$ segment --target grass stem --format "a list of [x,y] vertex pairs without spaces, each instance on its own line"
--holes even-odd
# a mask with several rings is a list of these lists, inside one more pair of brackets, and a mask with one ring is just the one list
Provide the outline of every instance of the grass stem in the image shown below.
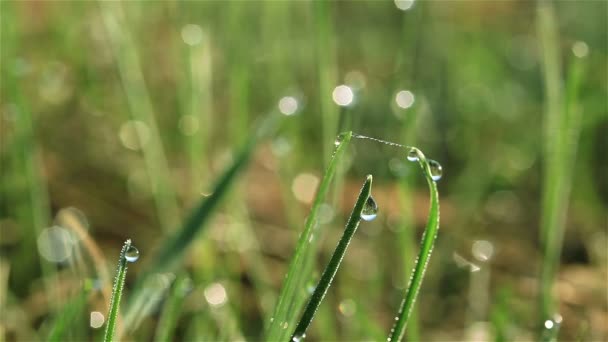
[[371,193],[372,180],[372,176],[368,175],[364,183],[346,226],[342,237],[339,241],[330,260],[325,269],[315,289],[293,334],[291,340],[295,342],[300,341],[305,335],[307,329],[311,323],[317,310],[326,294],[331,284],[344,257],[347,248],[353,236],[359,225],[364,207]]

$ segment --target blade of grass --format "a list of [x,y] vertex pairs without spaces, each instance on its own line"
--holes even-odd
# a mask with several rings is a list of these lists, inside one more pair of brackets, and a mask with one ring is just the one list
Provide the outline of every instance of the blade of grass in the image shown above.
[[326,294],[332,282],[343,259],[349,244],[361,221],[361,215],[365,205],[371,193],[372,180],[372,176],[368,175],[362,187],[359,195],[349,219],[347,222],[343,235],[339,241],[309,301],[291,338],[292,341],[300,341],[305,335],[307,329],[311,323],[317,310]]
[[432,173],[429,163],[423,153],[418,150],[418,161],[424,172],[430,192],[430,208],[427,223],[422,238],[421,246],[410,281],[406,290],[404,299],[402,303],[396,318],[396,322],[391,331],[387,340],[391,342],[403,340],[404,333],[418,294],[421,287],[424,276],[433,248],[439,227],[439,197],[436,184],[431,177]]
[[567,211],[572,181],[572,176],[580,130],[581,114],[578,108],[578,95],[582,73],[582,62],[576,57],[571,64],[567,81],[567,92],[565,101],[562,86],[562,77],[557,24],[553,6],[550,1],[537,1],[537,28],[543,54],[542,63],[546,96],[544,120],[545,134],[542,205],[540,228],[540,238],[543,254],[539,287],[541,340],[548,341],[556,338],[557,330],[557,322],[554,326],[547,327],[557,313],[558,307],[552,291],[559,265],[565,229]]
[[73,326],[74,322],[78,320],[82,315],[87,303],[87,298],[91,288],[90,282],[87,282],[79,294],[78,294],[68,302],[63,307],[56,318],[46,340],[49,341],[65,341],[70,339],[68,335]]
[[291,321],[295,321],[295,313],[299,313],[303,304],[299,301],[300,295],[299,291],[303,288],[310,277],[311,267],[306,266],[308,260],[314,257],[317,244],[309,243],[309,241],[318,228],[318,214],[320,206],[324,203],[326,197],[339,160],[343,157],[352,137],[352,132],[339,134],[334,152],[325,172],[314,200],[310,213],[305,223],[305,227],[297,243],[296,250],[288,269],[288,272],[273,314],[270,320],[270,325],[267,329],[266,336],[266,340],[275,341],[284,340],[288,338],[287,327]]
[[191,285],[191,281],[186,275],[182,274],[175,280],[170,294],[165,305],[158,323],[154,340],[157,341],[172,341],[172,335],[174,331],[181,312],[181,307],[184,301],[186,293]]
[[142,273],[134,287],[133,294],[128,302],[124,321],[128,329],[134,329],[137,318],[148,313],[141,310],[146,304],[146,296],[151,294],[143,287],[154,275],[169,271],[178,263],[191,245],[196,241],[195,237],[202,231],[212,214],[218,206],[239,174],[248,163],[258,140],[271,135],[274,131],[278,117],[271,113],[257,125],[257,131],[248,141],[229,167],[225,171],[217,182],[211,195],[203,199],[192,211],[180,229],[172,236],[165,240],[158,253],[151,263],[148,269]]
[[337,133],[338,117],[338,112],[336,107],[331,98],[332,87],[336,86],[337,73],[335,52],[332,40],[332,31],[330,7],[333,3],[324,1],[312,1],[315,23],[314,27],[316,36],[315,42],[316,54],[318,60],[317,69],[319,76],[319,90],[320,112],[322,115],[322,122],[324,157],[324,162],[326,166],[332,161],[328,159],[330,155],[329,144],[330,139]]
[[[170,180],[170,173],[168,163],[163,148],[161,136],[156,121],[152,102],[146,84],[133,37],[128,29],[128,22],[121,3],[111,3],[100,0],[101,13],[107,32],[109,44],[114,54],[130,111],[131,119],[143,122],[149,128],[150,136],[146,145],[142,147],[146,169],[150,180],[159,221],[162,229],[167,232],[178,223],[179,212],[177,201]],[[136,130],[140,142],[144,139],[140,130]]]
[[129,326],[140,312],[138,308],[144,298],[140,298],[143,293],[142,288],[150,276],[170,270],[182,257],[193,242],[196,241],[195,237],[200,233],[208,220],[236,178],[239,173],[247,164],[250,158],[256,142],[253,140],[247,143],[245,147],[236,158],[233,163],[223,174],[216,184],[212,194],[201,201],[184,223],[181,229],[165,241],[151,264],[150,268],[141,275],[135,287],[134,293],[128,304],[127,312],[125,316],[125,323]]
[[[397,234],[397,242],[399,246],[398,250],[401,251],[404,270],[412,270],[415,266],[416,228],[414,220],[414,204],[412,199],[413,193],[413,177],[415,173],[411,172],[401,179],[399,183],[399,198],[401,203],[402,211],[401,223],[402,228]],[[415,144],[415,137],[420,125],[419,114],[420,110],[418,106],[413,106],[405,116],[402,121],[402,137],[408,137]],[[406,332],[408,341],[419,341],[420,339],[418,316],[416,308],[412,308],[412,312],[408,324],[409,327]],[[402,274],[404,285],[411,275],[405,272]]]
[[103,341],[108,342],[113,340],[118,318],[119,309],[127,271],[127,262],[132,262],[137,260],[128,258],[130,252],[137,251],[133,246],[130,239],[127,239],[124,244],[121,251],[113,287],[112,294],[105,333]]

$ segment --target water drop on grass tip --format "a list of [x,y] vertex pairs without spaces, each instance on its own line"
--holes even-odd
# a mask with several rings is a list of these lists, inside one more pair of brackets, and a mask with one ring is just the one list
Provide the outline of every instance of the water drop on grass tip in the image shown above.
[[346,134],[347,133],[340,133],[336,138],[334,142],[334,145],[337,147],[341,144]]
[[433,181],[437,181],[441,179],[442,175],[442,167],[437,161],[429,159],[428,162],[430,170],[430,174]]
[[377,204],[373,198],[372,196],[369,196],[365,204],[361,213],[361,218],[366,221],[370,221],[374,220],[377,216],[378,208]]
[[139,252],[137,248],[133,246],[129,246],[125,253],[125,260],[132,263],[138,260],[139,256]]
[[407,159],[412,162],[415,162],[419,160],[418,152],[416,148],[411,148],[408,153],[407,155]]

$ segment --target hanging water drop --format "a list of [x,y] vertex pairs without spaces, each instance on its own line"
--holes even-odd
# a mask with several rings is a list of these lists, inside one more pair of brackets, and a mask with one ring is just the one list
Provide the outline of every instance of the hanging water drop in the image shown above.
[[372,196],[369,196],[367,200],[364,205],[363,209],[361,213],[361,218],[366,221],[371,221],[375,219],[377,215],[378,209],[377,203],[375,201]]
[[429,159],[428,162],[429,167],[430,171],[430,175],[433,180],[433,181],[437,181],[441,179],[442,175],[442,167],[437,161]]
[[418,151],[416,148],[411,148],[408,153],[407,155],[407,159],[412,162],[415,162],[419,160],[419,156]]
[[125,260],[132,263],[138,260],[139,256],[139,252],[137,248],[133,246],[129,246],[127,250],[125,252]]

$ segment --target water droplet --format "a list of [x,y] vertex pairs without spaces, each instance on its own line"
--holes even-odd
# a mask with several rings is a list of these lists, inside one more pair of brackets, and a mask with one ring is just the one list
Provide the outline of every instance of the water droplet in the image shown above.
[[441,179],[442,175],[442,167],[437,161],[429,159],[428,164],[430,169],[431,177],[433,181],[437,181]]
[[282,323],[281,326],[282,329],[287,329],[287,328],[289,324],[289,323],[285,321],[285,322]]
[[416,148],[411,148],[408,153],[407,155],[407,159],[410,161],[415,162],[419,160],[419,156],[418,151]]
[[300,342],[307,336],[304,334],[296,336],[294,336],[292,337],[291,341],[294,342]]
[[125,253],[125,260],[132,263],[138,260],[139,256],[139,252],[137,248],[133,246],[129,246]]
[[546,329],[550,329],[554,328],[555,325],[553,321],[551,320],[546,320],[544,323],[544,325]]
[[361,213],[361,218],[366,221],[371,221],[375,219],[377,215],[378,209],[377,203],[375,201],[372,196],[369,196],[365,204]]
[[336,138],[334,143],[337,148],[340,144],[341,144],[344,139],[344,138],[346,135],[346,133],[340,133]]

